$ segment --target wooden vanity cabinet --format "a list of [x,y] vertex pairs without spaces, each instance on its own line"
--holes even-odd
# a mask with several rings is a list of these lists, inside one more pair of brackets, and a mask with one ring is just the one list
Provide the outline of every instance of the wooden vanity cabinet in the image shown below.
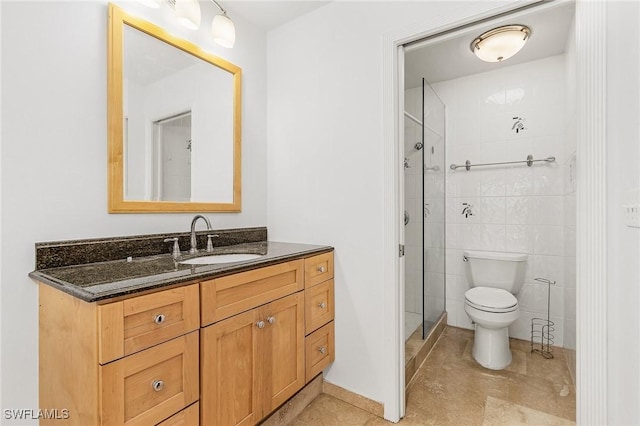
[[40,310],[40,408],[70,410],[67,420],[41,419],[40,424],[91,425],[136,425],[189,426],[197,424],[210,426],[255,425],[283,404],[334,360],[334,310],[333,253],[329,252],[306,258],[272,265],[197,283],[104,303],[88,303],[45,284],[39,284]]

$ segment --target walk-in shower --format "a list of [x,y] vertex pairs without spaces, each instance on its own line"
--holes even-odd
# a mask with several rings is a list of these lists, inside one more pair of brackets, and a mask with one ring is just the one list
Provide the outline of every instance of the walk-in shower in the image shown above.
[[422,79],[417,87],[408,87],[405,91],[405,132],[404,136],[405,178],[405,341],[415,333],[422,339],[426,338],[434,325],[445,311],[445,181],[444,177],[445,149],[445,108],[443,103],[426,80]]

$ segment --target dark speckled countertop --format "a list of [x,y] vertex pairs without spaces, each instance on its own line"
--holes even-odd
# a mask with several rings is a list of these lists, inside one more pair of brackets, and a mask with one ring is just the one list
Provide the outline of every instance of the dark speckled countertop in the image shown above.
[[[93,302],[177,284],[209,279],[327,252],[332,251],[332,247],[328,246],[264,241],[256,241],[216,247],[212,253],[201,250],[198,254],[190,255],[185,251],[177,261],[169,253],[135,257],[129,261],[122,259],[38,269],[29,274],[34,280],[50,285],[87,302]],[[244,253],[259,254],[263,256],[252,260],[230,263],[206,265],[190,265],[179,262],[202,255]]]

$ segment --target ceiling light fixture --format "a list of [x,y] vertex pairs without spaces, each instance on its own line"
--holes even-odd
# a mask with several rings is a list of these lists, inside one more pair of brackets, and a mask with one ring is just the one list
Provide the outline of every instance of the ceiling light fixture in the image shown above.
[[211,1],[219,8],[222,13],[215,16],[212,22],[211,30],[214,42],[226,48],[233,48],[235,41],[235,25],[227,15],[226,9],[225,11],[216,0]]
[[482,34],[473,41],[470,46],[471,51],[480,59],[487,62],[501,62],[513,56],[520,51],[527,41],[531,34],[531,29],[524,25],[507,25],[501,27],[495,28]]

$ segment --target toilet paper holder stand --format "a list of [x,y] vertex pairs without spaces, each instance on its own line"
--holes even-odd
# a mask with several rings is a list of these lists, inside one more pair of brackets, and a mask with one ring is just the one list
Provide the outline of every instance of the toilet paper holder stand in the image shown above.
[[554,336],[555,326],[554,322],[550,320],[550,286],[556,284],[556,282],[545,278],[534,278],[535,281],[541,282],[547,284],[548,289],[547,300],[547,319],[534,317],[531,321],[531,352],[541,354],[544,358],[549,359],[553,358],[552,347],[554,343]]

